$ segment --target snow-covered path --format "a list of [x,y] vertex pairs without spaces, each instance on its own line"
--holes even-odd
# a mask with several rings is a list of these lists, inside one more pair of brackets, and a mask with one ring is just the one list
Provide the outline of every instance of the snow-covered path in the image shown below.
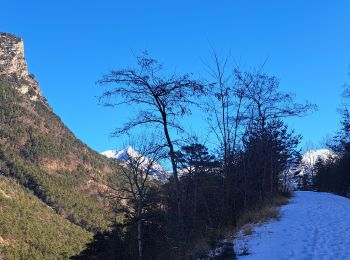
[[243,243],[247,244],[250,255],[244,256],[240,256],[239,259],[247,260],[254,259],[266,259],[270,260],[279,259],[312,259],[316,260],[327,259],[350,259],[350,200],[345,198],[327,193],[305,192],[296,192],[294,197],[289,204],[281,207],[281,219],[278,221],[272,221],[259,227],[256,227],[253,234],[245,238],[244,241],[237,241],[238,246]]

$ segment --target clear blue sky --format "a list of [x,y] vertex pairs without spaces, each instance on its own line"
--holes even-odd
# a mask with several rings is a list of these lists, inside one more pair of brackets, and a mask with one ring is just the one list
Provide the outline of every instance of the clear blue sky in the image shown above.
[[[344,83],[348,81],[348,66],[350,62],[350,2],[345,0],[341,1],[309,1],[299,0],[251,1],[247,0],[215,1],[198,0],[176,1],[115,1],[22,1],[10,0],[1,2],[0,31],[17,34],[24,39],[26,56],[30,71],[36,75],[44,94],[55,111],[69,128],[82,140],[99,152],[121,145],[121,139],[111,139],[107,136],[115,127],[120,126],[132,112],[128,107],[113,110],[98,106],[96,97],[103,90],[94,83],[103,73],[113,68],[123,68],[133,64],[133,54],[148,48],[152,55],[171,68],[203,74],[203,60],[208,59],[211,46],[220,52],[225,54],[229,49],[236,60],[245,68],[257,67],[267,59],[265,71],[278,77],[284,90],[295,92],[299,101],[308,100],[318,105],[319,111],[306,118],[291,120],[290,124],[296,131],[304,136],[304,143],[310,141],[317,143],[328,134],[332,134],[339,128],[337,108],[341,101],[340,94]],[[194,125],[191,130],[197,131],[203,127]]]

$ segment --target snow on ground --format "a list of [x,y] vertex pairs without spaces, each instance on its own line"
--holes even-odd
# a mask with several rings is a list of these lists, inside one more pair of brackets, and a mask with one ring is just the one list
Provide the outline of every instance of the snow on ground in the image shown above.
[[242,252],[244,247],[248,246],[249,255],[245,256],[240,256],[239,259],[247,260],[254,259],[266,259],[270,260],[281,259],[293,259],[297,260],[304,259],[312,260],[331,259],[350,259],[350,200],[342,197],[327,193],[305,192],[297,191],[295,196],[288,205],[282,206],[281,211],[281,219],[272,221],[261,226],[256,227],[251,235],[236,239],[235,246],[236,253]]

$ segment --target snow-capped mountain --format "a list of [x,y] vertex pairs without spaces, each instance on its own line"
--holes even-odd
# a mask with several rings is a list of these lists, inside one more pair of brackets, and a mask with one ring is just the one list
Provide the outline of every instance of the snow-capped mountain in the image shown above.
[[302,156],[300,164],[289,168],[281,174],[280,179],[283,186],[283,189],[288,190],[295,190],[299,188],[303,185],[305,185],[305,182],[311,185],[313,177],[316,173],[315,166],[319,159],[320,160],[325,161],[329,159],[335,159],[338,157],[336,153],[328,149],[319,149],[317,150],[310,150],[304,153],[304,155]]
[[[142,158],[143,161],[141,165],[145,168],[151,163],[150,159],[146,157],[145,159],[140,153],[136,151],[130,146],[124,149],[118,150],[107,150],[107,151],[100,153],[103,155],[109,158],[113,158],[117,160],[122,162],[126,162],[131,158]],[[167,180],[168,176],[168,172],[158,163],[154,162],[152,168],[151,166],[150,176],[154,177],[154,178],[163,182]]]
[[133,148],[129,146],[127,148],[119,150],[108,150],[104,152],[100,153],[103,155],[109,158],[112,158],[125,162],[130,158],[128,157],[135,158],[136,158],[140,156],[140,154],[136,152]]
[[304,153],[301,160],[300,164],[296,167],[289,169],[289,186],[292,189],[304,188],[303,189],[312,187],[313,179],[316,173],[316,168],[315,170],[316,163],[320,160],[324,162],[329,159],[334,160],[338,158],[337,154],[331,150],[327,149],[319,149],[317,150],[310,150]]
[[328,159],[332,158],[336,158],[337,156],[334,152],[328,149],[319,149],[317,150],[310,150],[305,153],[302,158],[300,166],[300,175],[309,174],[314,170],[315,165],[318,160],[326,161]]

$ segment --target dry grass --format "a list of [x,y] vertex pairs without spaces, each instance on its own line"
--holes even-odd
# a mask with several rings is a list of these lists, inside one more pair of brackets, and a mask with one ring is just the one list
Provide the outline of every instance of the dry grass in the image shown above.
[[[280,219],[280,206],[288,204],[291,196],[290,194],[285,194],[284,196],[280,196],[266,200],[264,204],[258,207],[253,207],[247,210],[240,215],[236,227],[227,227],[220,230],[216,230],[216,237],[222,239],[222,238],[233,239],[238,232],[242,231],[244,236],[251,235],[254,231],[255,225],[260,225],[267,222],[272,219]],[[208,237],[203,237],[195,242],[195,247],[191,251],[190,255],[207,255],[211,247],[208,244]]]
[[253,232],[254,226],[250,224],[246,224],[248,225],[243,226],[242,231],[245,236],[251,235]]
[[252,208],[244,212],[239,218],[237,225],[238,230],[239,230],[244,226],[248,224],[261,224],[266,222],[270,220],[271,219],[279,219],[280,217],[280,206],[287,204],[289,201],[289,197],[282,196],[278,196],[278,197],[271,199],[267,201],[261,206]]

